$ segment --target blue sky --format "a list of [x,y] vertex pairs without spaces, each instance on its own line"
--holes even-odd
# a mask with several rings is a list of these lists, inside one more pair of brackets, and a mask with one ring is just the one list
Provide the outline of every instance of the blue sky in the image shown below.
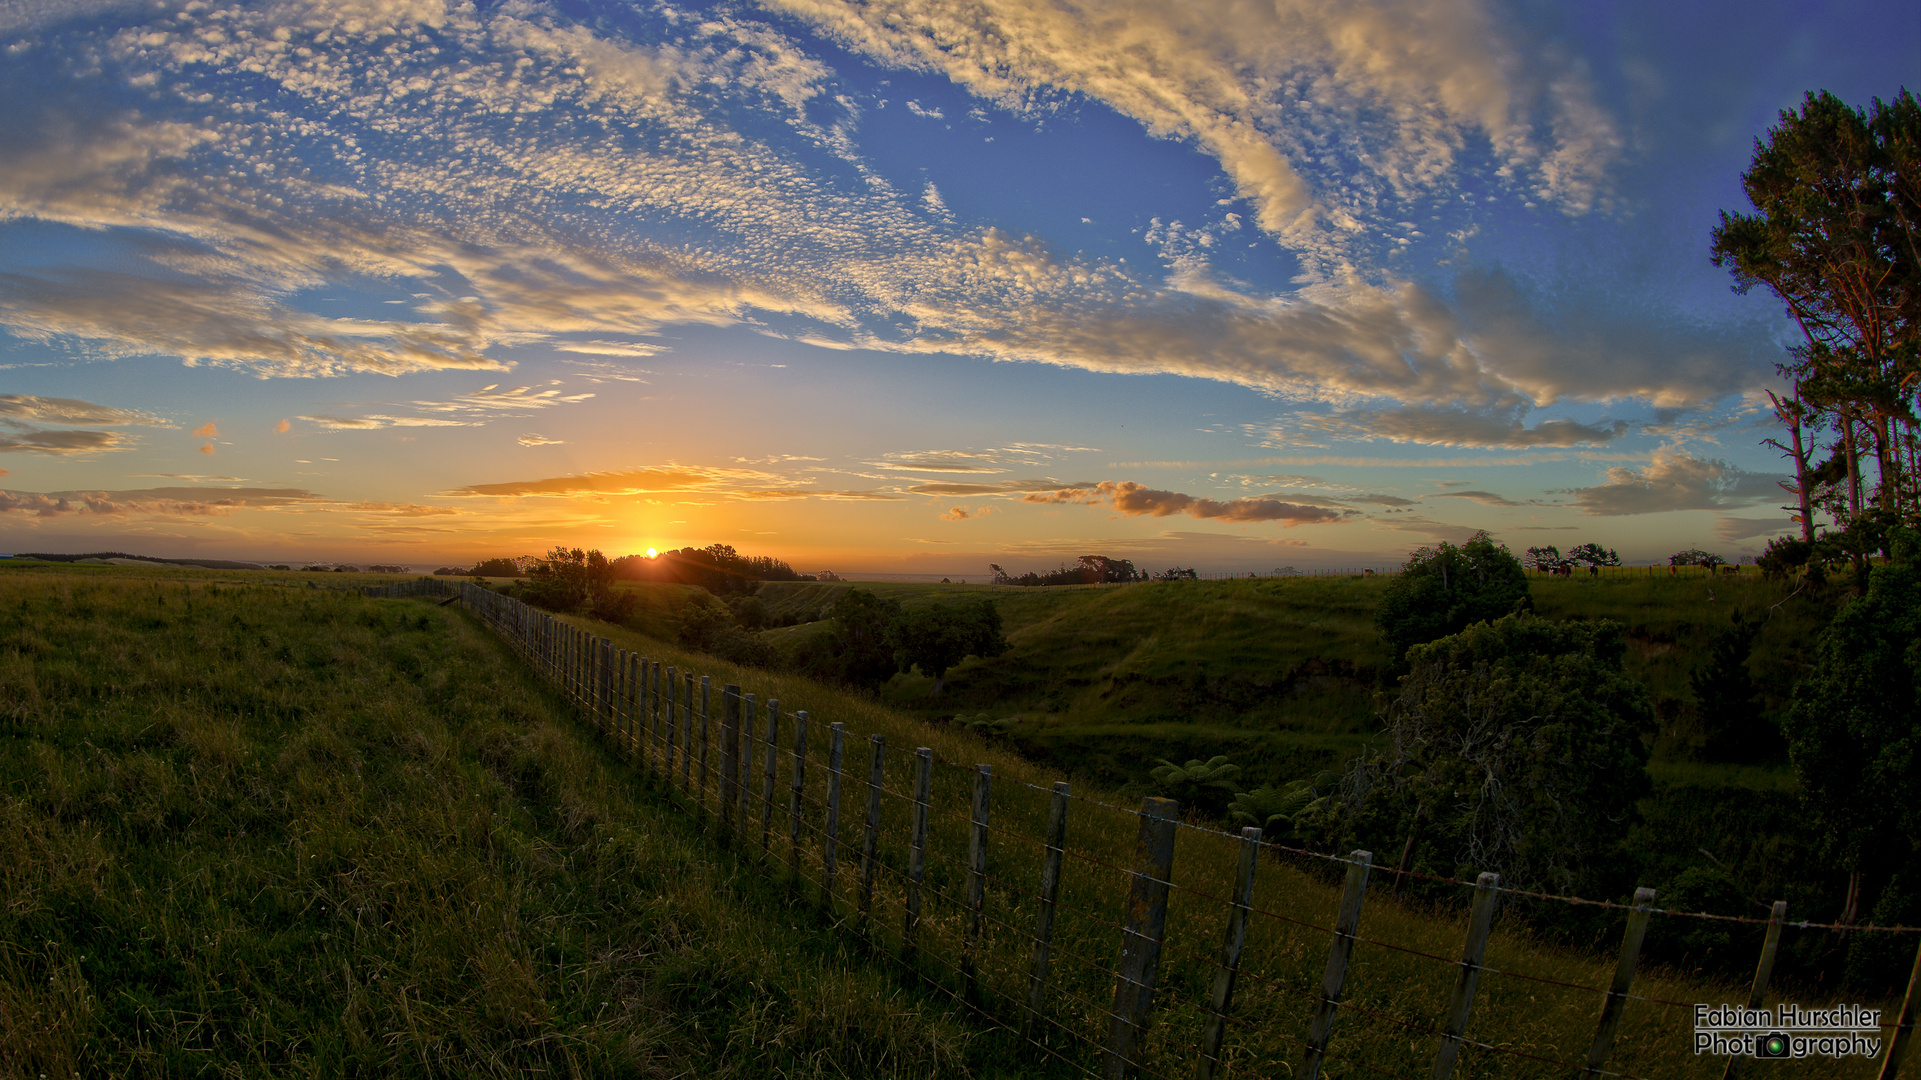
[[1921,74],[1921,13],[1911,4],[1108,3],[787,0],[717,5],[409,1],[3,3],[0,35],[0,543],[10,548],[428,564],[574,544],[616,551],[722,542],[815,569],[957,572],[1048,566],[1089,551],[1221,571],[1394,563],[1412,547],[1485,528],[1513,547],[1598,541],[1642,561],[1696,545],[1735,557],[1787,528],[1764,396],[1789,333],[1770,297],[1733,295],[1706,255],[1717,211],[1745,208],[1737,178],[1767,124],[1814,88],[1862,105]]

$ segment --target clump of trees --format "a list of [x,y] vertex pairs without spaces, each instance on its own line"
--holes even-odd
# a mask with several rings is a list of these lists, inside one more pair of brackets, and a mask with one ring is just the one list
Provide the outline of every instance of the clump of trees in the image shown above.
[[1147,572],[1137,570],[1131,560],[1119,559],[1103,555],[1082,555],[1072,567],[1064,563],[1056,570],[1043,574],[1032,572],[1017,576],[1011,575],[997,564],[990,564],[992,583],[1004,585],[1039,586],[1085,584],[1120,583],[1149,580]]
[[1727,563],[1720,555],[1695,548],[1691,548],[1676,553],[1669,558],[1670,567],[1691,566],[1700,566],[1711,571]]
[[1385,591],[1375,619],[1396,664],[1400,664],[1411,647],[1456,633],[1475,623],[1508,615],[1528,597],[1528,582],[1521,563],[1504,545],[1497,544],[1484,532],[1477,532],[1459,547],[1447,542],[1415,550]]
[[751,593],[764,581],[792,581],[815,580],[810,576],[798,573],[785,561],[769,556],[741,555],[732,545],[714,544],[703,548],[688,547],[662,552],[656,556],[628,555],[615,560],[615,576],[623,579],[675,583],[698,586],[718,596]]
[[1583,543],[1573,548],[1564,556],[1555,545],[1528,548],[1522,560],[1524,568],[1553,573],[1563,573],[1578,565],[1596,568],[1622,565],[1620,557],[1614,549],[1606,548],[1596,543]]
[[1754,213],[1724,212],[1712,235],[1712,260],[1732,273],[1737,292],[1763,286],[1775,294],[1801,331],[1802,340],[1778,368],[1792,389],[1770,397],[1788,440],[1766,440],[1792,461],[1796,481],[1787,488],[1804,543],[1814,544],[1817,511],[1834,521],[1839,542],[1864,586],[1869,554],[1889,554],[1889,529],[1914,523],[1921,510],[1921,420],[1915,408],[1921,389],[1921,132],[1921,104],[1905,89],[1889,103],[1875,99],[1867,110],[1855,109],[1828,92],[1809,93],[1798,110],[1785,111],[1756,147],[1750,167],[1740,178]]
[[1650,788],[1645,768],[1655,721],[1646,690],[1624,672],[1621,626],[1610,622],[1562,623],[1523,613],[1497,618],[1407,650],[1408,673],[1385,712],[1381,746],[1353,763],[1324,809],[1321,831],[1341,848],[1353,845],[1398,852],[1398,867],[1453,877],[1491,869],[1516,886],[1604,896],[1618,885],[1613,876],[1632,862],[1622,856],[1637,799]]
[[931,694],[937,697],[943,689],[945,673],[970,656],[995,657],[1010,647],[1002,632],[1002,619],[998,608],[986,597],[906,608],[898,601],[859,588],[841,592],[829,609],[830,632],[814,640],[797,659],[797,666],[808,675],[860,688],[875,689],[900,672],[918,670],[935,681]]

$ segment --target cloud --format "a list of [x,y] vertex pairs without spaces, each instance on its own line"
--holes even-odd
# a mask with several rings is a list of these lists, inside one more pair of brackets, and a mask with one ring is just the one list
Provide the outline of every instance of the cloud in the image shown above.
[[983,506],[971,511],[962,506],[955,506],[940,515],[941,520],[952,521],[960,521],[987,516],[995,512],[995,506]]
[[517,441],[522,447],[530,447],[550,445],[561,445],[563,441],[535,433],[528,433],[520,436]]
[[119,432],[87,430],[55,430],[24,427],[0,428],[0,452],[16,452],[55,455],[80,455],[126,449],[133,445],[132,441]]
[[557,341],[551,346],[558,351],[580,354],[629,357],[647,357],[666,351],[666,346],[641,343],[596,340],[584,341]]
[[1629,426],[1624,420],[1585,425],[1571,420],[1547,420],[1528,428],[1522,422],[1524,407],[1516,405],[1505,408],[1481,410],[1424,407],[1345,411],[1326,416],[1301,416],[1298,422],[1310,431],[1361,439],[1384,439],[1395,442],[1428,445],[1512,448],[1559,447],[1607,443],[1627,433]]
[[355,512],[407,518],[437,516],[454,516],[462,513],[459,509],[407,503],[373,502],[348,503],[344,508]]
[[1780,475],[1751,472],[1718,460],[1696,458],[1674,450],[1656,451],[1647,466],[1639,470],[1621,466],[1606,470],[1606,484],[1571,490],[1575,504],[1590,514],[1612,516],[1680,510],[1721,510],[1781,497]]
[[1096,486],[1093,482],[1067,483],[1049,479],[1036,479],[983,483],[945,482],[910,485],[905,491],[917,494],[940,496],[977,496],[1090,489]]
[[1721,514],[1716,521],[1715,529],[1717,537],[1724,542],[1733,543],[1764,536],[1772,536],[1798,529],[1798,525],[1785,515],[1772,518],[1747,518]]
[[1132,481],[1103,481],[1091,489],[1064,489],[1025,495],[1022,501],[1033,503],[1065,503],[1109,506],[1121,515],[1163,517],[1181,513],[1196,518],[1240,522],[1280,522],[1289,527],[1306,523],[1326,523],[1343,521],[1354,512],[1269,499],[1241,498],[1222,502],[1175,492],[1152,489]]
[[201,438],[214,438],[218,436],[218,432],[214,422],[210,421],[209,422],[194,429],[191,433],[193,436]]
[[290,421],[286,419],[281,419],[276,424],[274,428],[275,432],[283,434],[289,432],[291,427]]
[[71,426],[98,425],[110,426],[143,425],[167,427],[172,426],[166,419],[146,412],[101,405],[77,399],[40,397],[30,395],[0,394],[0,421],[24,422],[29,421]]
[[997,454],[968,451],[931,451],[912,453],[890,453],[883,455],[884,461],[868,462],[871,466],[887,470],[919,472],[983,473],[991,474],[1007,471],[996,466],[999,459]]
[[0,514],[21,513],[39,517],[79,514],[102,516],[148,515],[168,517],[222,517],[243,509],[274,508],[316,502],[319,496],[300,489],[242,488],[155,488],[142,490],[27,492],[0,490]]
[[1440,498],[1463,498],[1483,505],[1495,507],[1517,507],[1527,505],[1490,492],[1474,490],[1452,491],[1436,493],[1433,497]]
[[1189,140],[1219,161],[1266,231],[1297,247],[1337,259],[1343,242],[1395,223],[1381,204],[1446,193],[1472,142],[1485,139],[1501,168],[1525,192],[1581,214],[1607,197],[1606,173],[1623,145],[1612,119],[1596,104],[1584,73],[1507,39],[1493,10],[1475,0],[1392,0],[1363,6],[1292,0],[1253,6],[1218,0],[1172,5],[1143,0],[1058,5],[1006,0],[775,0],[775,6],[815,23],[850,47],[890,66],[939,73],[1004,108],[1029,115],[1044,112],[1064,94],[1084,94],[1138,120],[1153,135]]
[[199,448],[199,452],[206,455],[213,455],[218,453],[213,443],[208,443],[203,445]]

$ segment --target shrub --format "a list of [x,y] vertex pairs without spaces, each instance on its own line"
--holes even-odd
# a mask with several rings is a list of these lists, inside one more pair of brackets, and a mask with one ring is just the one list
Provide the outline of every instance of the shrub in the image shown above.
[[1383,596],[1376,620],[1396,664],[1402,661],[1410,647],[1459,632],[1471,624],[1507,616],[1528,595],[1528,581],[1520,563],[1505,546],[1494,543],[1485,532],[1478,532],[1459,548],[1446,542],[1415,550]]

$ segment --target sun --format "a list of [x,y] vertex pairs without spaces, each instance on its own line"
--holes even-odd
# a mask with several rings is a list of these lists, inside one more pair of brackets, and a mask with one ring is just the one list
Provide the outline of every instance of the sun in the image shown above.
[[645,553],[648,558],[654,558],[658,556],[658,550],[652,547],[647,548]]

